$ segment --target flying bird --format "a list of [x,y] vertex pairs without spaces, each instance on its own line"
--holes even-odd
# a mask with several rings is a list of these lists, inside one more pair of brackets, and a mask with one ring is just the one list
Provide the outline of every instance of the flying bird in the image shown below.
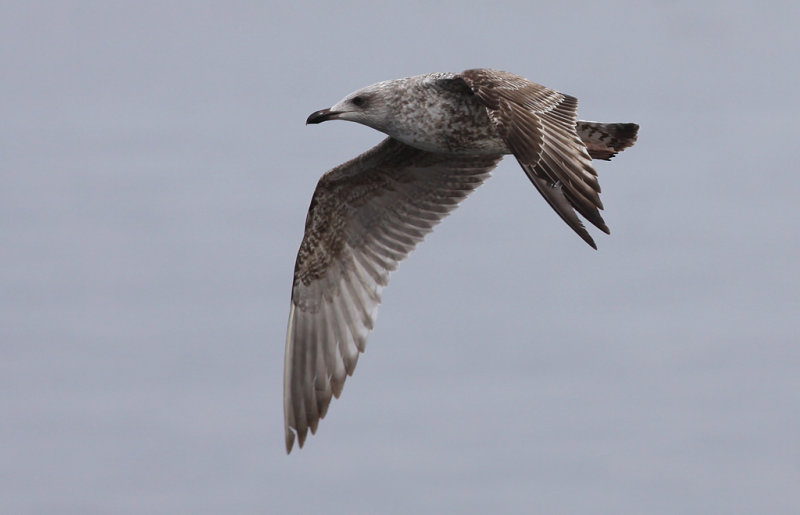
[[320,419],[324,417],[333,396],[340,397],[346,377],[352,374],[375,320],[383,286],[388,284],[389,275],[430,230],[486,179],[505,154],[513,154],[534,186],[559,216],[590,246],[597,247],[577,214],[607,234],[609,230],[599,212],[603,207],[599,197],[600,187],[591,159],[607,160],[636,141],[639,125],[632,123],[602,123],[577,120],[577,99],[507,72],[476,68],[459,73],[435,73],[381,82],[355,91],[331,107],[311,113],[306,124],[316,124],[329,120],[345,120],[361,123],[389,136],[370,150],[324,174],[316,185],[305,224],[305,232],[295,264],[284,364],[284,406],[286,451],[290,453],[296,437],[301,448],[309,430],[315,434]]

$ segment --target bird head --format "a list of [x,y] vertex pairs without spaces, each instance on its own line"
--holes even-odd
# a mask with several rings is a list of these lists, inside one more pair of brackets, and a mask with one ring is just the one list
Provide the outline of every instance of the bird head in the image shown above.
[[306,121],[307,124],[316,124],[330,120],[344,120],[357,122],[383,132],[389,132],[391,121],[392,106],[395,102],[398,90],[392,86],[394,81],[387,81],[365,87],[350,94],[334,105],[329,108],[316,111],[309,116]]

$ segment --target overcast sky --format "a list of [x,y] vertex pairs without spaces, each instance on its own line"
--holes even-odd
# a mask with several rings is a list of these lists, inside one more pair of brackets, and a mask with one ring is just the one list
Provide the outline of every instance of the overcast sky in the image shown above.
[[[232,2],[216,5],[188,2],[3,2],[0,12],[0,506],[0,513],[664,513],[800,513],[800,305],[798,181],[798,4],[785,2],[594,2],[378,3]],[[598,167],[611,237],[593,231],[600,250],[592,251],[549,208],[511,158],[402,264],[386,290],[378,322],[355,374],[303,450],[285,456],[282,422],[282,367],[292,270],[311,194],[321,173],[379,142],[382,134],[344,121],[304,127],[307,115],[372,82],[434,71],[460,71],[477,66],[508,70],[579,98],[581,119],[641,124],[637,145]]]

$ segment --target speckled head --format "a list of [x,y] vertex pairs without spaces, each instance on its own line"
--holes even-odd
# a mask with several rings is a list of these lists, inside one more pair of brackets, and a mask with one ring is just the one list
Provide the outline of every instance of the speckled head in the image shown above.
[[450,73],[434,73],[381,82],[365,87],[350,94],[330,108],[314,112],[307,118],[307,123],[314,124],[336,119],[357,122],[387,134],[409,145],[426,151],[455,152],[471,151],[496,152],[504,147],[493,136],[485,109],[465,87],[454,88],[452,82],[458,75]]
[[328,109],[322,109],[311,114],[307,120],[306,124],[314,124],[329,120],[344,120],[356,122],[386,133],[393,123],[392,113],[396,111],[397,102],[402,101],[403,94],[408,91],[409,82],[414,78],[405,78],[377,83],[358,90],[350,94]]

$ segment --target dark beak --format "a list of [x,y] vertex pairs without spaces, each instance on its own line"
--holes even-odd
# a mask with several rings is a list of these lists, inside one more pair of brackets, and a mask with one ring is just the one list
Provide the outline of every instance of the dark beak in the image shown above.
[[311,114],[306,120],[306,124],[317,124],[331,119],[335,119],[339,112],[328,109],[322,109]]

